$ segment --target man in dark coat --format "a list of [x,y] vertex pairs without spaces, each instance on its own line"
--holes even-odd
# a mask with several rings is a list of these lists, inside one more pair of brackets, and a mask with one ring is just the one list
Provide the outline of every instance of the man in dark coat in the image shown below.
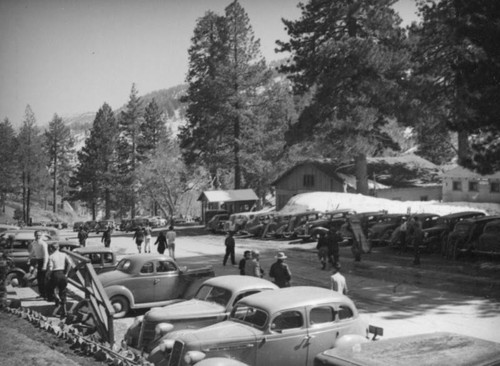
[[236,265],[235,256],[235,244],[234,235],[233,231],[229,231],[227,236],[225,240],[225,245],[226,249],[223,261],[223,265],[225,266],[227,261],[230,256],[232,265]]
[[284,252],[278,252],[276,256],[276,262],[272,264],[270,269],[269,276],[274,279],[274,283],[279,287],[282,288],[286,287],[290,287],[291,272],[287,264],[284,262],[287,257]]

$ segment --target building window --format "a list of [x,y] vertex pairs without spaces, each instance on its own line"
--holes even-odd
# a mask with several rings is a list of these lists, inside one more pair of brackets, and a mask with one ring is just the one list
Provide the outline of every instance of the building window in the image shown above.
[[303,177],[303,186],[306,187],[313,187],[314,185],[314,175],[306,174]]
[[469,184],[469,191],[478,192],[479,188],[478,190],[478,182],[476,181],[470,181]]
[[490,192],[493,193],[500,193],[500,182],[491,182],[490,185]]
[[420,201],[428,201],[428,196],[420,196]]
[[460,191],[462,190],[462,186],[461,181],[453,181],[452,190],[455,191]]

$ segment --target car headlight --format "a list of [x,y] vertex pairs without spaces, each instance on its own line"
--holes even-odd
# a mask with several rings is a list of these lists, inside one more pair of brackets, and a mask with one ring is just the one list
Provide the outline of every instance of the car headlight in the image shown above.
[[429,234],[428,232],[424,232],[424,238],[428,238]]
[[156,325],[155,330],[155,336],[156,338],[161,337],[170,332],[174,329],[174,326],[170,323],[160,323]]
[[184,361],[189,365],[195,364],[196,363],[204,359],[206,355],[205,354],[205,353],[198,351],[188,351],[184,357]]

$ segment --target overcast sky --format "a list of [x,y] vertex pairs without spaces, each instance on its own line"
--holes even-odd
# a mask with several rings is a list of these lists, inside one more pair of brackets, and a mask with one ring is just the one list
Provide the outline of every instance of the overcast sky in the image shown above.
[[[187,52],[197,19],[210,10],[222,15],[230,0],[0,0],[0,119],[7,117],[15,127],[21,126],[27,103],[31,106],[39,125],[46,125],[56,113],[62,117],[87,112],[96,112],[106,101],[114,110],[127,102],[131,87],[135,82],[140,96],[155,90],[168,88],[185,82],[188,64]],[[298,0],[238,0],[249,16],[256,37],[261,39],[261,52],[268,61],[282,58],[283,54],[274,54],[275,39],[288,40],[281,19],[297,19],[300,15]],[[416,18],[414,0],[400,0],[396,6],[406,25]]]

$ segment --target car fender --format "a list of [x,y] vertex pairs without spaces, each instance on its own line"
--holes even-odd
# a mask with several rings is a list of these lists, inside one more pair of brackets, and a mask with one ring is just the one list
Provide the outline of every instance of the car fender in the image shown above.
[[118,285],[114,285],[105,288],[105,291],[109,299],[110,299],[114,296],[120,295],[126,297],[129,302],[131,308],[134,308],[135,306],[134,296],[130,290],[124,286]]
[[365,337],[358,334],[347,334],[342,336],[335,341],[334,348],[351,348],[358,344],[370,342],[368,341],[370,340]]
[[208,358],[196,363],[195,365],[200,366],[249,366],[248,364],[241,362],[237,360],[228,358],[220,357],[215,357],[213,358]]

